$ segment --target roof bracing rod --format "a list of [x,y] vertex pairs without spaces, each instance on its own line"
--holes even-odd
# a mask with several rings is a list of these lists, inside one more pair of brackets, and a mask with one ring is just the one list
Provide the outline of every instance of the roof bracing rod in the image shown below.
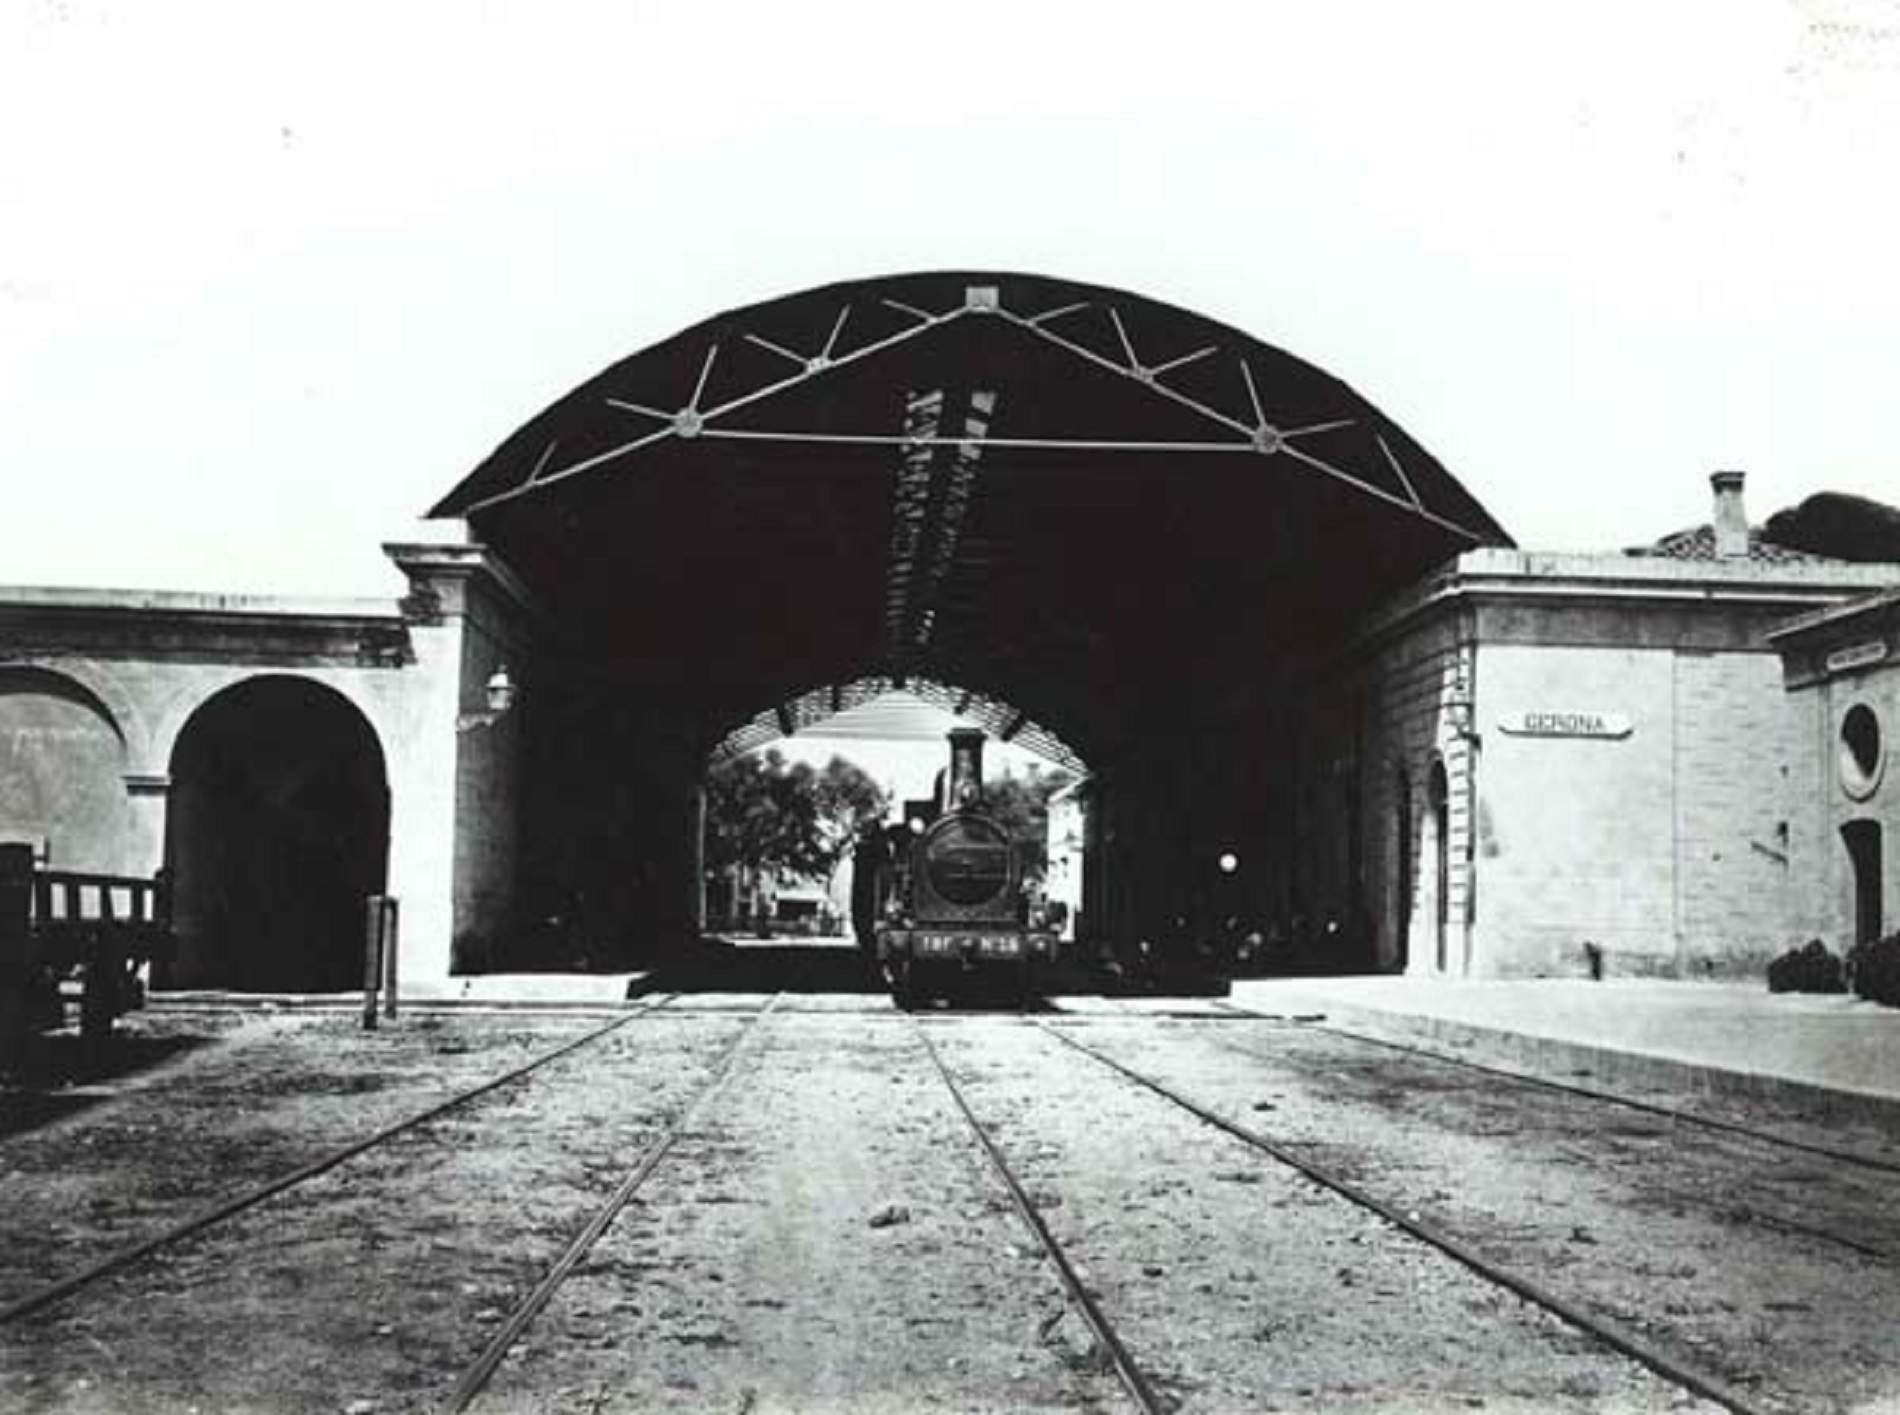
[[[651,432],[609,448],[546,475],[531,484],[526,481],[470,504],[461,514],[466,516],[541,490],[608,465],[668,437],[694,437],[704,431],[707,423],[807,382],[868,359],[918,337],[925,332],[972,313],[966,305],[938,314],[886,299],[884,304],[914,318],[914,324],[842,355],[832,354],[851,308],[848,304],[838,315],[821,353],[807,359],[799,371],[701,411],[694,402],[670,414],[625,398],[608,397],[604,401],[622,411],[647,415],[664,424]],[[710,352],[698,379],[698,392],[703,392],[712,357]]]
[[519,484],[471,503],[461,514],[471,515],[612,464],[664,439],[719,438],[773,442],[887,445],[906,441],[884,435],[751,430],[716,426],[722,418],[799,385],[870,358],[962,317],[998,319],[1088,364],[1136,384],[1216,425],[1239,439],[1153,441],[1082,439],[987,439],[996,448],[1177,453],[1250,451],[1267,456],[1287,452],[1296,462],[1375,499],[1475,543],[1485,538],[1450,518],[1429,510],[1381,433],[1373,431],[1380,450],[1404,490],[1403,496],[1366,480],[1320,456],[1292,445],[1294,439],[1354,425],[1358,418],[1334,419],[1296,428],[1276,428],[1267,417],[1247,358],[1238,359],[1253,413],[1251,423],[1162,382],[1162,375],[1220,352],[1216,344],[1152,365],[1145,365],[1118,307],[1105,305],[1126,362],[1101,353],[1048,327],[1056,320],[1095,307],[1092,301],[1075,302],[1031,316],[1006,309],[993,287],[972,287],[963,304],[939,313],[884,296],[878,303],[913,320],[909,326],[840,356],[834,350],[853,308],[847,302],[835,316],[819,353],[809,354],[745,330],[735,336],[797,365],[797,370],[710,407],[700,407],[720,346],[709,344],[686,405],[670,413],[653,403],[616,395],[602,398],[606,406],[659,424],[650,431],[554,470],[546,471],[551,445]]
[[[1352,425],[1355,419],[1341,419],[1293,430],[1275,428],[1265,417],[1247,360],[1239,360],[1257,419],[1253,426],[1159,381],[1159,369],[1142,365],[1118,311],[1112,305],[1107,309],[1128,361],[1125,365],[1044,327],[1056,314],[1028,318],[999,307],[995,315],[1092,365],[1133,382],[1217,424],[1246,436],[1253,450],[1266,454],[1294,450],[1287,444],[1290,437]],[[1425,509],[1408,483],[1410,498],[1398,496],[1309,453],[1297,453],[1296,460],[1381,501],[1425,519],[1476,543],[1484,538],[1461,524]],[[1179,367],[1182,361],[1176,359],[1161,367]],[[1073,313],[1072,307],[1054,313]]]

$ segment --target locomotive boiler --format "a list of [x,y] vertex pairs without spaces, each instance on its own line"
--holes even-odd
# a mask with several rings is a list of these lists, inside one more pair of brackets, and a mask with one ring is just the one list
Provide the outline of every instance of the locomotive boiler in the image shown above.
[[924,809],[909,809],[904,826],[890,827],[860,848],[860,868],[871,867],[863,914],[858,921],[861,943],[869,943],[899,1005],[907,1009],[931,998],[1000,989],[1023,1001],[1035,990],[1038,972],[1054,959],[1057,938],[1025,892],[1017,845],[985,809],[982,798],[984,733],[961,727],[949,732],[950,761],[936,799]]

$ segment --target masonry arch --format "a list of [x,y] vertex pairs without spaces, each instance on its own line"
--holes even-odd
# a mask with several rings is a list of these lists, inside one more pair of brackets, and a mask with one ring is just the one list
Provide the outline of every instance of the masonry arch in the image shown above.
[[186,719],[172,748],[165,859],[173,877],[178,954],[161,982],[172,987],[284,992],[329,992],[360,986],[364,900],[384,886],[389,832],[389,798],[382,747],[368,719],[350,699],[322,682],[295,675],[269,674],[246,678],[213,694]]
[[[770,736],[817,685],[871,678],[978,685],[1034,724],[1052,724],[1092,772],[1092,928],[1120,943],[1165,929],[1200,883],[1208,839],[1238,839],[1247,862],[1289,853],[1269,838],[1267,797],[1298,781],[1304,690],[1372,609],[1457,551],[1510,540],[1482,506],[1411,436],[1343,381],[1226,324],[1126,291],[1031,274],[947,271],[852,280],[726,312],[612,365],[517,428],[433,510],[464,518],[541,606],[532,663],[523,674],[524,899],[617,895],[636,856],[643,902],[598,911],[601,937],[689,937],[697,772],[737,725]],[[1287,893],[1250,882],[1249,907]]]
[[1882,936],[1884,928],[1883,907],[1885,887],[1883,864],[1883,830],[1880,822],[1870,818],[1856,818],[1843,824],[1840,831],[1843,847],[1847,856],[1849,896],[1849,915],[1852,925],[1851,939],[1854,944],[1870,942]]
[[31,844],[41,862],[56,868],[99,873],[128,873],[151,867],[135,858],[135,837],[126,788],[127,746],[120,721],[99,695],[73,676],[38,665],[0,665],[0,840]]

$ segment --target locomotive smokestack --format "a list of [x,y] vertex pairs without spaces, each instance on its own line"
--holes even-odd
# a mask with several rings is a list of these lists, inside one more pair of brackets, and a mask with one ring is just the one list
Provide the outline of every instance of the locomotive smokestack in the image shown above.
[[974,805],[980,800],[983,778],[983,749],[985,734],[980,729],[958,728],[948,732],[951,756],[945,803],[946,809],[958,809]]

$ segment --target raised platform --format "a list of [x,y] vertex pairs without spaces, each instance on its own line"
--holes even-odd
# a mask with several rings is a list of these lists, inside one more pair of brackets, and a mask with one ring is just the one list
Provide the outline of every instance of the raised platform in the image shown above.
[[1343,1024],[1361,1021],[1490,1062],[1550,1073],[1584,1073],[1611,1085],[1681,1087],[1734,1098],[1770,1098],[1900,1126],[1900,1011],[1844,995],[1769,994],[1764,985],[1617,980],[1448,981],[1382,976],[1353,978],[1240,981],[1234,986],[1233,1005],[1269,1013],[1324,1013]]

